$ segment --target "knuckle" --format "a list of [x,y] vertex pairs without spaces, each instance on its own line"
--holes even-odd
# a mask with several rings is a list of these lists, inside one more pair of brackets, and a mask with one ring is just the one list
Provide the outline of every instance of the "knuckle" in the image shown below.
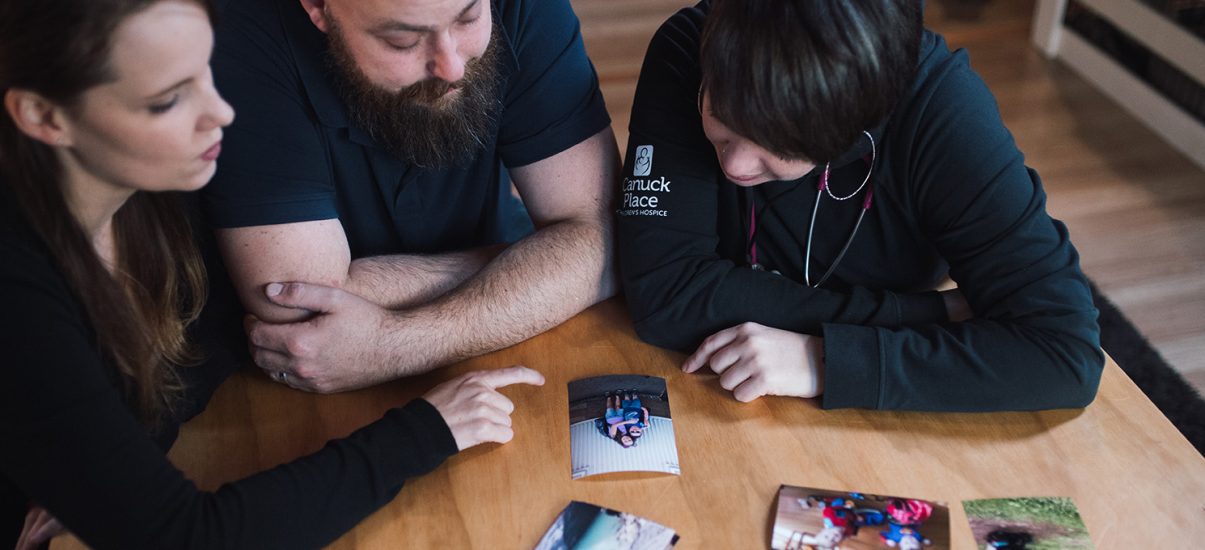
[[288,338],[285,342],[285,348],[288,353],[295,356],[304,356],[308,350],[308,346],[306,344],[301,338],[295,336]]
[[487,422],[476,422],[472,431],[475,438],[482,441],[491,439],[492,425]]
[[316,385],[318,382],[314,378],[316,373],[311,365],[307,363],[298,363],[293,366],[289,375],[302,381],[305,381]]
[[293,298],[298,298],[303,294],[303,290],[301,286],[293,283],[283,284],[282,294],[288,297]]

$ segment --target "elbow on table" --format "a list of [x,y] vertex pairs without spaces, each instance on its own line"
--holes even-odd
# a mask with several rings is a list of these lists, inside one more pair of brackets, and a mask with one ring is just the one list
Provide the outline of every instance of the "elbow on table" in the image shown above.
[[692,353],[705,335],[699,336],[697,327],[683,319],[674,319],[661,315],[656,315],[640,318],[633,315],[635,332],[642,341],[660,347],[684,353]]
[[1069,360],[1065,367],[1069,371],[1066,383],[1061,385],[1058,395],[1054,397],[1053,408],[1085,408],[1093,402],[1098,392],[1104,365],[1104,354],[1098,347],[1085,352],[1079,357]]

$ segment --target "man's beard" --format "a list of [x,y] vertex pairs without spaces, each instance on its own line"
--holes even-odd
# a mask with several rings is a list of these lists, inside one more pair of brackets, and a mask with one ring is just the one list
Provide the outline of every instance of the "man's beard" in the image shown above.
[[[452,84],[434,77],[397,90],[391,90],[372,83],[357,66],[336,23],[332,24],[328,34],[329,44],[328,62],[335,77],[336,86],[343,99],[352,123],[368,133],[378,144],[396,158],[423,168],[440,168],[470,160],[481,151],[494,132],[500,103],[496,95],[498,84],[498,53],[500,30],[495,26],[486,50],[481,57],[467,61],[463,78]],[[444,95],[454,88],[459,90],[448,97]]]

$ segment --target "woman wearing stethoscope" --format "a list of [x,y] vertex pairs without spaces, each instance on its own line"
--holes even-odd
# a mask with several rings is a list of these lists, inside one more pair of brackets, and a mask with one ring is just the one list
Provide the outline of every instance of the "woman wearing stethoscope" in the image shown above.
[[[1044,193],[1001,122],[992,95],[970,69],[964,53],[948,51],[940,37],[921,30],[919,9],[913,0],[865,3],[791,0],[713,0],[680,11],[661,28],[649,48],[633,107],[624,202],[646,208],[620,208],[618,249],[628,303],[638,334],[648,342],[690,353],[683,370],[716,372],[721,386],[745,402],[767,394],[822,398],[822,406],[938,410],[1032,409],[1083,406],[1094,396],[1103,362],[1090,294],[1064,227],[1044,212]],[[931,290],[948,272],[960,289],[943,293]],[[632,150],[649,152],[636,172]]]

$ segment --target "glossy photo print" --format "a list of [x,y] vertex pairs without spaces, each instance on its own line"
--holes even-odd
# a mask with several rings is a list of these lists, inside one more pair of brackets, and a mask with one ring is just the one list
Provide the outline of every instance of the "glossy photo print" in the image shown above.
[[647,471],[680,474],[668,393],[664,379],[650,376],[632,375],[609,375],[571,381],[568,386],[572,471],[573,479],[599,474],[618,472]]
[[678,537],[674,530],[642,517],[574,500],[562,511],[536,547],[536,550],[668,550],[677,543]]
[[978,549],[1038,550],[1089,550],[1093,548],[1088,532],[1073,501],[1069,498],[1057,497],[1034,497],[969,500],[962,502]]
[[902,550],[946,550],[950,548],[949,509],[944,503],[911,498],[874,495],[861,493],[808,488],[782,485],[778,494],[771,546],[775,550],[863,550],[888,548]]

